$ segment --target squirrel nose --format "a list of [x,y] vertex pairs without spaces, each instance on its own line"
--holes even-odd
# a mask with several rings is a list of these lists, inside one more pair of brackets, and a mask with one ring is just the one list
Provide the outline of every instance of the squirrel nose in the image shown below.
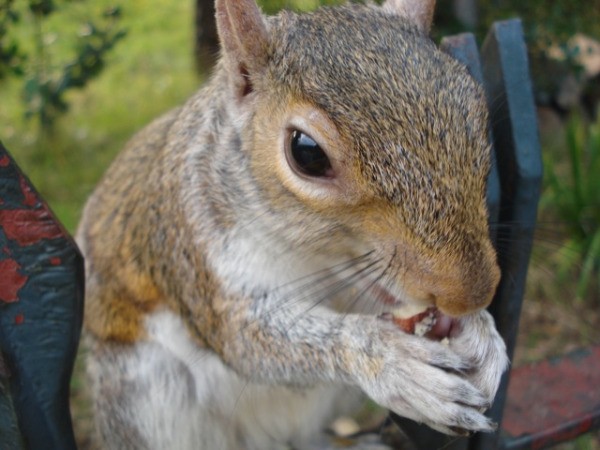
[[445,314],[453,317],[462,316],[485,308],[491,303],[500,279],[501,274],[498,266],[495,262],[486,268],[473,264],[478,270],[458,270],[440,277],[432,290],[432,294],[436,307]]

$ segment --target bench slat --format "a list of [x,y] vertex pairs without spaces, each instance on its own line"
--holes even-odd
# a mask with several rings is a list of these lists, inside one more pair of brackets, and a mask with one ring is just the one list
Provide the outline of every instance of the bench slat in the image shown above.
[[516,368],[512,372],[508,390],[508,397],[504,413],[502,435],[505,449],[540,449],[563,442],[600,427],[600,345],[589,348],[581,349],[560,357]]
[[3,361],[1,375],[0,420],[14,436],[16,416],[18,430],[27,449],[76,449],[69,409],[69,384],[79,338],[83,313],[83,260],[75,244],[0,142],[0,293],[0,357]]
[[[501,187],[501,203],[498,233],[499,262],[502,273],[502,278],[490,310],[494,316],[498,330],[506,342],[508,355],[512,359],[515,347],[528,266],[533,240],[542,175],[541,153],[537,125],[537,118],[530,76],[527,52],[521,21],[514,19],[494,23],[481,47],[481,56],[485,90],[487,94]],[[494,420],[501,423],[510,373],[508,371],[503,378],[495,401],[489,413]],[[478,434],[473,439],[470,450],[491,450],[499,445],[498,434]]]

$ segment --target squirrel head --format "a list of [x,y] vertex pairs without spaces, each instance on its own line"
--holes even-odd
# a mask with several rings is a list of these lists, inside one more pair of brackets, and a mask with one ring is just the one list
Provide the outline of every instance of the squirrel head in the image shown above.
[[433,14],[434,0],[388,0],[382,6],[354,4],[322,9],[306,14],[283,12],[272,18],[263,16],[254,0],[216,0],[217,22],[222,48],[221,65],[227,72],[230,99],[240,117],[248,118],[240,131],[244,151],[248,152],[252,174],[273,209],[278,211],[298,229],[298,234],[327,234],[325,222],[345,231],[317,251],[329,252],[344,246],[346,254],[352,254],[352,248],[373,248],[383,259],[392,278],[382,288],[403,301],[433,303],[446,314],[458,316],[486,307],[493,297],[500,275],[488,230],[485,190],[490,164],[486,105],[484,92],[461,65],[438,49],[427,36]]

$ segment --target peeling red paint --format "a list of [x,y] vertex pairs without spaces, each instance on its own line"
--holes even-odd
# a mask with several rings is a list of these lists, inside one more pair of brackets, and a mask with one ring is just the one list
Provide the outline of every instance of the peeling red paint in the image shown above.
[[56,266],[60,265],[62,262],[61,258],[57,257],[51,257],[49,261],[51,265]]
[[8,239],[17,241],[19,245],[25,246],[39,242],[40,240],[58,238],[64,236],[63,230],[58,226],[49,212],[44,208],[32,210],[0,210],[0,227],[2,227]]
[[22,193],[24,197],[23,205],[28,206],[33,206],[37,205],[40,201],[36,194],[33,190],[31,186],[23,175],[20,175],[19,181]]
[[23,314],[20,313],[15,316],[14,323],[17,325],[21,325],[23,324],[25,319]]
[[10,164],[10,160],[8,156],[7,155],[3,155],[0,159],[0,167],[6,167]]
[[508,397],[502,424],[503,430],[510,436],[515,438],[528,436],[531,449],[546,448],[550,445],[569,440],[599,426],[600,422],[600,346],[595,346],[585,350],[574,352],[559,359],[546,361],[517,368],[512,371],[508,390]]
[[0,301],[11,303],[19,301],[18,292],[25,284],[28,279],[28,277],[21,274],[18,271],[21,267],[14,259],[6,259],[4,260],[0,260],[0,273],[2,281],[0,283]]

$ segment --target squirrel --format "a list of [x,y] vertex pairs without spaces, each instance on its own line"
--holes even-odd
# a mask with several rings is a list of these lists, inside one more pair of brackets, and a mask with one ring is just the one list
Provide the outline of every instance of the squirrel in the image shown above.
[[[383,407],[448,434],[493,430],[494,424],[483,413],[491,404],[508,361],[504,344],[486,308],[501,277],[488,229],[485,189],[490,162],[485,94],[463,66],[437,48],[428,36],[436,0],[386,0],[382,5],[351,3],[300,13],[285,11],[266,17],[253,0],[216,0],[216,17],[222,53],[208,83],[182,106],[157,119],[133,138],[111,166],[86,204],[76,237],[86,260],[85,331],[89,346],[87,366],[97,431],[103,448],[247,450],[323,448],[315,443],[331,419],[364,394]],[[434,307],[439,317],[437,335],[450,337],[449,342],[405,332],[394,324],[393,313],[404,305]]]

